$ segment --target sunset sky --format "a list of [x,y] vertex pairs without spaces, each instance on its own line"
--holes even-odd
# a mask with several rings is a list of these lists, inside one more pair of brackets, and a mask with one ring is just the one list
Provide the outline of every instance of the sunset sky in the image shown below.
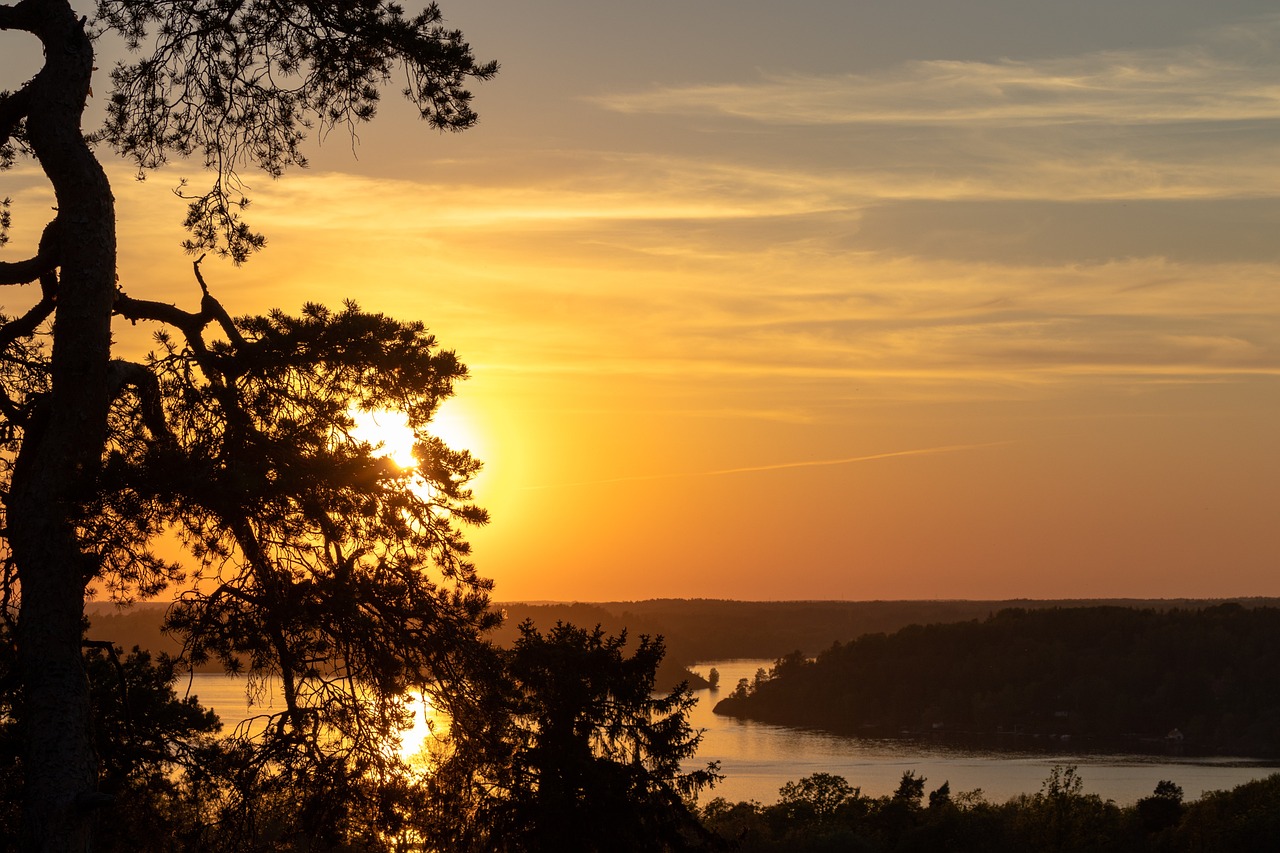
[[[242,267],[206,262],[205,275],[233,314],[354,298],[365,308],[425,321],[473,372],[445,413],[447,438],[474,449],[488,467],[475,486],[494,522],[473,536],[481,572],[496,579],[498,600],[651,598],[953,598],[1280,595],[1280,13],[1263,0],[837,0],[656,2],[441,0],[448,23],[464,30],[479,58],[501,62],[499,77],[475,88],[480,125],[461,135],[434,134],[392,90],[355,148],[337,132],[313,149],[312,166],[275,181],[252,175],[250,221],[268,234],[268,249]],[[183,163],[137,184],[128,165],[111,159],[120,215],[122,284],[131,294],[195,305],[198,292],[179,244],[183,206],[168,190],[197,166]],[[51,200],[42,178],[30,169],[0,176],[0,193],[39,213]],[[39,48],[0,53],[0,89],[35,71]],[[20,216],[5,258],[22,256],[43,221]]]

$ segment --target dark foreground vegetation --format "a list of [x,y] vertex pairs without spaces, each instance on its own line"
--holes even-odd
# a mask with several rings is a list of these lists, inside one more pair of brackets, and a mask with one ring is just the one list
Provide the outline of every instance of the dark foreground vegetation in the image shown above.
[[[1280,774],[1186,802],[1177,783],[1164,780],[1136,804],[1120,805],[1089,793],[1075,767],[1055,767],[1038,792],[995,804],[978,791],[958,792],[909,771],[891,796],[867,797],[844,777],[820,773],[784,785],[774,805],[713,799],[698,809],[692,796],[715,775],[710,770],[683,776],[678,767],[697,741],[682,723],[691,700],[686,690],[655,698],[650,690],[662,644],[642,639],[631,651],[620,637],[561,624],[545,635],[527,624],[494,665],[488,740],[459,753],[442,740],[432,771],[371,780],[341,760],[273,766],[235,737],[219,737],[216,716],[173,691],[174,663],[139,651],[125,656],[95,647],[86,656],[95,706],[95,741],[103,762],[103,792],[114,799],[96,822],[95,851],[254,853],[272,851],[395,853],[406,851],[548,853],[552,851],[739,851],[743,853],[1090,851],[1241,853],[1273,849],[1280,832]],[[17,725],[11,718],[0,727],[0,850],[17,850]]]
[[1023,853],[1027,851],[1074,851],[1242,853],[1275,850],[1280,834],[1280,775],[1242,785],[1230,791],[1212,792],[1194,802],[1183,802],[1183,792],[1172,780],[1159,782],[1152,794],[1127,807],[1085,792],[1083,781],[1072,766],[1055,768],[1038,793],[1016,797],[1001,805],[987,801],[979,791],[952,794],[945,780],[925,794],[928,780],[906,773],[893,796],[867,798],[842,777],[821,773],[784,786],[779,803],[767,806],[713,800],[702,810],[703,823],[732,849],[747,853],[876,853],[894,851],[966,853]]
[[[525,851],[650,851],[707,849],[716,839],[700,825],[694,805],[697,793],[718,778],[713,765],[687,772],[681,764],[694,756],[700,735],[688,726],[687,713],[695,700],[684,686],[667,693],[654,691],[654,674],[663,655],[661,640],[610,635],[559,623],[545,633],[526,623],[509,647],[478,649],[468,679],[456,683],[471,694],[424,752],[409,762],[398,760],[396,740],[385,741],[379,764],[332,731],[314,732],[327,751],[296,745],[276,714],[261,718],[268,730],[258,736],[222,731],[214,714],[175,692],[180,671],[172,658],[93,645],[85,656],[93,708],[93,740],[102,768],[93,850],[108,853],[208,853],[449,851],[453,853],[521,853]],[[28,849],[20,844],[23,722],[14,711],[23,697],[11,681],[0,683],[0,852]],[[0,667],[14,649],[0,621]]]
[[1191,752],[1275,757],[1280,750],[1280,609],[1225,604],[1198,610],[1176,609],[1165,611],[1111,607],[1003,611],[982,621],[907,627],[892,634],[872,634],[834,645],[811,660],[798,652],[779,659],[771,671],[739,685],[715,712],[787,725],[821,728],[838,732],[998,738],[1010,748],[1068,739],[1074,749],[1125,747],[1177,748]]
[[[839,775],[818,774],[784,785],[775,804],[694,799],[715,780],[716,767],[685,773],[680,763],[694,755],[699,737],[687,725],[690,691],[653,692],[663,643],[559,623],[544,631],[524,621],[502,645],[485,646],[464,686],[474,692],[453,732],[434,743],[429,765],[370,767],[338,748],[332,755],[293,757],[285,744],[265,755],[260,746],[218,729],[217,718],[173,689],[179,670],[170,657],[91,644],[84,654],[93,700],[95,745],[103,768],[101,790],[111,801],[95,822],[95,851],[251,853],[285,851],[392,853],[408,851],[540,853],[544,851],[741,851],[747,853],[842,851],[1266,851],[1280,835],[1280,775],[1187,802],[1175,781],[1164,781],[1136,804],[1120,805],[1089,793],[1074,767],[1056,767],[1038,792],[998,803],[907,772],[893,795],[869,797]],[[1060,636],[1067,625],[1110,626],[1108,650],[1123,650],[1125,636],[1168,644],[1165,650],[1181,656],[1189,643],[1217,655],[1229,641],[1244,655],[1261,643],[1275,611],[1222,606],[1200,611],[1143,612],[1110,608],[1003,612],[984,622],[949,625],[941,637],[996,631],[1009,650],[1034,651],[1033,636]],[[0,850],[17,849],[21,725],[11,709],[22,696],[8,683],[0,693]],[[757,696],[818,665],[793,656],[738,696]],[[873,649],[934,635],[940,626],[917,627],[832,648],[821,660],[869,640]],[[1229,682],[1235,665],[1230,655],[1216,659],[1221,682]],[[1093,667],[1102,672],[1124,664],[1099,652]],[[886,673],[911,661],[885,656]]]

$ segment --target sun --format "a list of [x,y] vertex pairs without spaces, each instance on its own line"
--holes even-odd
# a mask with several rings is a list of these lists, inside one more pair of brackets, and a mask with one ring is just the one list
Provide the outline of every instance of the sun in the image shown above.
[[483,441],[475,423],[462,403],[454,397],[442,404],[431,421],[428,428],[431,433],[442,440],[452,450],[468,450],[475,458],[484,459]]
[[[351,433],[356,439],[369,442],[378,451],[403,469],[412,469],[416,464],[413,449],[415,440],[406,415],[402,412],[387,410],[352,411],[351,415],[356,424]],[[466,412],[451,400],[440,407],[428,426],[428,431],[440,439],[451,449],[469,451],[478,458],[483,458],[477,432]]]
[[351,415],[356,424],[351,434],[356,439],[367,442],[373,446],[375,451],[388,458],[403,469],[413,468],[416,462],[413,452],[414,434],[408,423],[407,416],[401,412],[382,410],[369,411],[353,411]]

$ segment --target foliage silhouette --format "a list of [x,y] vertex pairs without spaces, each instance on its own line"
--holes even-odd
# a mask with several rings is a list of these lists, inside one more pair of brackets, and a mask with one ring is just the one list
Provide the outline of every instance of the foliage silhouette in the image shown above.
[[685,773],[680,763],[694,755],[702,734],[690,728],[687,716],[695,700],[684,684],[664,696],[654,694],[654,678],[664,653],[661,640],[643,636],[628,654],[626,636],[559,623],[544,634],[527,621],[511,649],[495,651],[501,676],[489,680],[489,700],[481,704],[489,734],[488,749],[460,750],[434,777],[440,799],[456,803],[441,823],[426,833],[445,847],[446,839],[460,849],[483,851],[648,851],[699,849],[707,840],[689,805],[699,792],[719,779],[715,765]]
[[[111,188],[92,144],[105,142],[146,170],[174,155],[196,154],[214,174],[209,190],[190,193],[188,250],[213,250],[241,262],[265,240],[243,222],[242,168],[259,168],[274,176],[303,161],[300,144],[311,128],[349,127],[374,116],[380,86],[403,70],[408,100],[437,129],[463,129],[476,121],[464,83],[491,77],[497,66],[476,61],[459,33],[444,28],[435,5],[410,18],[395,4],[364,0],[295,3],[278,0],[100,0],[94,21],[78,16],[67,0],[27,0],[0,8],[0,30],[31,33],[44,47],[42,68],[17,91],[0,93],[0,169],[31,157],[50,179],[57,212],[27,259],[0,263],[0,285],[32,285],[28,309],[0,323],[0,429],[5,545],[3,614],[17,637],[26,803],[23,836],[27,849],[82,850],[103,797],[90,727],[91,699],[80,647],[85,589],[95,583],[122,597],[153,594],[184,577],[179,568],[154,554],[152,543],[165,528],[179,529],[198,566],[169,624],[187,637],[188,653],[282,678],[287,708],[273,720],[263,747],[282,779],[339,767],[355,781],[383,778],[397,769],[383,739],[407,719],[394,691],[409,686],[438,687],[451,677],[489,622],[486,584],[470,566],[458,525],[484,520],[465,492],[476,463],[430,437],[426,423],[465,371],[421,327],[348,308],[232,319],[195,271],[202,293],[197,311],[132,297],[117,289],[115,216]],[[391,406],[406,411],[419,439],[420,484],[351,436],[350,409]],[[82,123],[99,41],[115,35],[141,53],[113,69],[107,126],[86,137]],[[159,352],[145,364],[112,359],[112,315],[161,327]],[[11,211],[6,203],[0,229],[7,237]]]
[[825,728],[851,733],[910,731],[936,737],[998,737],[1006,745],[1029,745],[1033,734],[1068,736],[1076,743],[1249,755],[1280,755],[1280,687],[1271,675],[1280,665],[1280,609],[1226,604],[1195,610],[1158,611],[1108,607],[1003,611],[983,621],[908,627],[890,635],[874,634],[831,646],[811,660],[797,653],[780,658],[770,672],[722,700],[716,712],[787,724]]
[[[1089,793],[1074,767],[1055,767],[1038,794],[1014,797],[1004,804],[991,803],[978,791],[942,797],[931,791],[928,808],[904,808],[904,786],[914,797],[916,785],[902,786],[894,796],[866,797],[840,777],[822,773],[785,785],[779,802],[765,807],[755,802],[730,803],[718,797],[699,812],[705,826],[742,853],[825,853],[829,851],[988,853],[1019,853],[1030,850],[1123,853],[1236,853],[1273,849],[1280,825],[1280,774],[1229,790],[1208,793],[1195,802],[1183,803],[1178,785],[1162,780],[1152,796],[1123,807]],[[797,791],[841,792],[837,809],[797,807]],[[1161,804],[1154,813],[1148,806],[1154,802]]]
[[[179,849],[181,835],[193,823],[184,792],[190,779],[207,776],[208,768],[218,762],[222,749],[215,737],[220,725],[216,716],[191,698],[179,698],[174,689],[176,662],[166,656],[154,657],[136,648],[126,656],[108,644],[92,643],[85,648],[86,669],[94,713],[92,726],[95,748],[102,761],[101,791],[113,797],[117,805],[95,836],[95,850]],[[0,821],[0,850],[16,850],[21,835],[19,813],[23,782],[19,771],[23,726],[13,713],[13,706],[21,702],[20,690],[15,683],[0,693]],[[0,636],[9,650],[7,628],[0,628]]]

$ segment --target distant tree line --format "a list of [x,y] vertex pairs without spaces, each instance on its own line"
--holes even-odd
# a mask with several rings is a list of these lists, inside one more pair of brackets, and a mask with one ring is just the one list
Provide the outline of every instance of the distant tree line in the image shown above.
[[[1199,609],[1223,603],[1237,603],[1245,607],[1280,606],[1280,599],[1241,598],[1216,600],[1170,599],[948,600],[850,601],[742,601],[707,599],[661,599],[569,605],[576,608],[593,608],[593,616],[555,616],[580,624],[602,623],[665,637],[671,658],[687,665],[694,662],[744,658],[775,659],[796,649],[809,656],[828,648],[834,640],[845,640],[871,633],[891,633],[913,624],[949,623],[981,620],[1010,607],[1028,610],[1109,606],[1156,610]],[[565,605],[545,605],[550,609]],[[544,621],[530,612],[540,624]]]
[[819,728],[844,733],[998,735],[1006,746],[1032,746],[1036,738],[1069,738],[1077,748],[1150,745],[1173,746],[1195,752],[1274,757],[1280,750],[1280,609],[1227,604],[1196,610],[1157,610],[1113,607],[1006,609],[982,621],[910,626],[890,634],[869,634],[847,643],[837,643],[811,659],[798,652],[783,657],[751,683],[743,682],[716,707],[717,713],[788,725]]
[[926,779],[908,771],[892,796],[866,797],[841,776],[820,773],[783,786],[778,803],[763,806],[755,801],[731,803],[717,797],[700,811],[704,825],[739,853],[936,853],[1023,853],[1029,851],[1067,853],[1251,853],[1274,849],[1280,834],[1280,774],[1227,791],[1211,792],[1194,802],[1184,802],[1182,789],[1172,781],[1160,781],[1152,794],[1127,807],[1085,792],[1084,783],[1073,766],[1055,767],[1038,792],[1016,797],[1001,805],[988,801],[979,790],[954,794],[945,780],[926,794]]
[[[914,624],[937,624],[980,620],[1012,607],[1027,610],[1099,607],[1097,600],[936,601],[807,601],[761,602],[702,599],[657,599],[641,601],[550,603],[507,602],[494,605],[506,618],[490,635],[494,642],[507,647],[519,637],[519,627],[526,619],[545,629],[559,622],[578,625],[601,625],[607,632],[664,637],[667,654],[659,666],[655,683],[667,690],[686,680],[694,690],[709,684],[689,668],[698,662],[748,658],[776,659],[796,649],[809,656],[829,647],[833,640],[873,633],[891,633]],[[182,651],[180,638],[161,633],[165,606],[141,604],[122,611],[104,603],[90,608],[93,636],[109,639],[123,648],[139,647],[176,656]],[[1243,598],[1224,601],[1117,599],[1105,604],[1145,610],[1199,609],[1225,602],[1251,607],[1280,606],[1280,599]],[[200,671],[222,671],[215,661],[199,667]]]
[[[487,636],[498,645],[510,647],[520,638],[522,625],[527,621],[548,630],[558,623],[581,625],[598,625],[611,634],[663,636],[663,631],[650,620],[620,618],[617,614],[598,605],[582,604],[545,604],[533,605],[514,603],[496,606],[504,618],[502,624],[492,629]],[[123,610],[105,602],[89,606],[90,635],[104,642],[110,642],[123,649],[138,647],[158,655],[162,653],[176,658],[182,656],[183,642],[179,635],[164,631],[166,605],[155,603],[140,603]],[[708,687],[708,681],[686,668],[698,658],[670,654],[670,650],[658,663],[654,681],[659,689],[670,690],[684,682],[693,690]],[[220,673],[224,671],[219,661],[207,661],[194,667],[197,672]],[[762,657],[777,656],[771,653]]]

